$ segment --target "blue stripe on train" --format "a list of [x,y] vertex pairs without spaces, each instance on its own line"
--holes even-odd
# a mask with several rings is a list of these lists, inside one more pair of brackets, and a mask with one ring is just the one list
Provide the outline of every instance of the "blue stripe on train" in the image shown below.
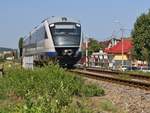
[[57,52],[47,52],[47,55],[51,57],[53,57],[57,56]]

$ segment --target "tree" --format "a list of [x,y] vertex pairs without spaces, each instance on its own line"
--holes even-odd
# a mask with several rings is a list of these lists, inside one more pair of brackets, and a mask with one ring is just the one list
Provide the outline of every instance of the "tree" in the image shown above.
[[20,58],[22,55],[23,43],[23,37],[20,37],[18,45],[19,48]]
[[102,48],[98,41],[92,38],[89,39],[88,48],[88,52],[90,56],[93,52],[100,52],[98,51]]
[[149,62],[148,63],[150,62],[150,9],[149,12],[147,14],[143,14],[137,18],[137,19],[134,25],[134,29],[133,29],[131,34],[133,39],[134,46],[134,50],[135,58],[143,61],[145,60]]

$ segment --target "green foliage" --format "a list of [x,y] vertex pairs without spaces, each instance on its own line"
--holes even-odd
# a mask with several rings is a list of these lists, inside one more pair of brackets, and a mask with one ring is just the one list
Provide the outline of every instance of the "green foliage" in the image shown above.
[[136,74],[143,75],[150,76],[150,72],[144,72],[140,70],[131,70],[133,71],[128,71],[125,73],[130,74]]
[[132,34],[132,36],[134,44],[134,51],[133,53],[135,57],[136,58],[140,60],[145,60],[149,62],[150,62],[150,42],[149,44],[150,40],[150,10],[147,14],[143,14],[139,17],[137,19],[134,25],[134,28],[131,34]]
[[22,55],[23,43],[23,37],[20,37],[18,44],[20,55],[21,57]]
[[23,48],[23,37],[20,37],[18,44],[19,49],[20,48]]
[[98,51],[102,48],[98,41],[94,39],[90,38],[89,41],[88,48],[88,52],[90,56],[93,52],[100,52]]
[[104,90],[99,88],[94,84],[90,85],[85,85],[82,90],[82,91],[85,95],[86,96],[99,96],[104,95]]
[[[67,113],[72,113],[72,111],[74,104],[71,107],[70,105],[73,101],[73,97],[76,96],[90,96],[103,95],[104,93],[103,89],[97,87],[93,85],[85,85],[83,79],[74,75],[72,75],[72,73],[67,72],[63,69],[53,65],[49,66],[32,70],[17,69],[8,69],[5,76],[0,78],[0,112],[25,113]],[[84,111],[89,111],[85,108],[83,107],[78,110],[75,110],[74,113],[79,113],[83,110]]]

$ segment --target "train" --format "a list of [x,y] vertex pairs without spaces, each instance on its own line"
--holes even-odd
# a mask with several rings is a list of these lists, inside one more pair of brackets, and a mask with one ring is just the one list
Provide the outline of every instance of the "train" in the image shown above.
[[40,62],[49,62],[53,61],[57,62],[60,66],[67,67],[72,67],[81,59],[82,55],[82,51],[83,35],[81,28],[81,26],[80,21],[76,20],[72,18],[64,17],[50,17],[52,18],[48,18],[42,21],[40,25],[34,28],[28,35],[24,37],[23,42],[23,57],[22,55],[23,63],[23,67],[26,68],[34,68],[32,67]]

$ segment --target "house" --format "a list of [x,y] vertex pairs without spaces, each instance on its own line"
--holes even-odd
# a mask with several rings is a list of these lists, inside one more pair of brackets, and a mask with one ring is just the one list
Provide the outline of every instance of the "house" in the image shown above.
[[108,66],[109,61],[108,63],[108,57],[106,53],[104,52],[103,51],[103,50],[98,51],[100,52],[96,52],[92,53],[92,54],[89,59],[89,62],[90,66],[95,67],[103,67],[107,68]]
[[132,40],[129,38],[123,38],[122,40],[117,43],[117,44],[112,47],[108,48],[105,48],[105,52],[108,54],[110,65],[115,66],[117,68],[121,66],[122,65],[131,65],[131,59],[132,61],[131,56],[132,58],[131,53],[131,51],[133,47]]
[[[99,43],[102,47],[104,49],[100,50],[98,51],[100,52],[95,52],[91,54],[93,55],[89,56],[88,55],[87,61],[89,66],[94,66],[92,67],[96,66],[103,67],[108,67],[109,63],[108,57],[106,52],[105,51],[104,52],[105,48],[110,48],[116,45],[120,40],[121,39],[113,38],[112,39],[104,41],[100,41]],[[79,63],[84,64],[86,63],[86,58],[87,57],[83,56],[80,61]],[[82,48],[84,52],[86,49],[86,43],[83,43]]]
[[6,48],[0,47],[0,59],[12,60],[16,58],[17,56],[17,50],[15,49]]
[[109,66],[109,62],[108,55],[105,51],[104,52],[105,48],[110,48],[116,45],[120,40],[121,39],[112,38],[112,39],[104,41],[99,42],[99,44],[104,48],[102,50],[98,50],[100,51],[98,52],[91,53],[93,54],[89,57],[88,58],[89,66],[98,67],[108,68]]
[[111,38],[113,39],[102,41],[100,41],[100,45],[105,49],[106,48],[110,48],[117,44],[119,41],[120,43],[120,39],[115,38]]

